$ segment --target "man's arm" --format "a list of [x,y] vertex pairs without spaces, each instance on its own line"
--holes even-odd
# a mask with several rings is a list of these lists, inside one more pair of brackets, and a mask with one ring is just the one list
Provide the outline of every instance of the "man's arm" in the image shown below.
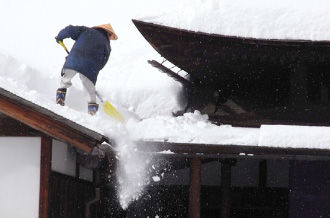
[[69,25],[60,31],[56,37],[55,37],[57,42],[62,41],[66,38],[70,38],[74,40],[76,40],[86,27],[82,26],[75,26]]

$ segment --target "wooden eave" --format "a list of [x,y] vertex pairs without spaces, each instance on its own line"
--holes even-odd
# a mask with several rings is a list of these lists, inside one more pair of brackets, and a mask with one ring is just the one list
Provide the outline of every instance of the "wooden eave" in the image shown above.
[[233,145],[211,144],[185,143],[162,142],[152,141],[144,141],[142,142],[136,142],[138,151],[141,152],[151,153],[155,155],[169,156],[178,157],[190,157],[211,158],[215,158],[219,159],[224,158],[256,158],[279,159],[313,160],[330,160],[330,149],[306,148],[295,148],[273,147],[256,146],[244,145]]
[[[236,59],[246,60],[247,56],[253,56],[253,58],[263,59],[260,61],[270,61],[270,57],[282,58],[280,62],[287,61],[291,62],[298,61],[302,61],[307,59],[311,62],[322,62],[329,61],[330,55],[328,52],[330,48],[330,41],[326,40],[312,41],[314,40],[291,39],[264,39],[216,34],[188,30],[151,23],[133,19],[132,21],[143,36],[158,52],[162,51],[161,56],[162,54],[166,58],[168,51],[169,56],[174,55],[178,58],[178,54],[175,55],[176,50],[171,53],[170,50],[162,50],[163,49],[178,46],[183,43],[182,39],[191,43],[189,47],[180,47],[180,49],[191,49],[188,51],[183,53],[190,56],[197,56],[197,52],[193,52],[193,49],[203,50],[199,53],[199,57],[205,57],[210,58],[215,55],[228,59],[228,57],[223,57],[225,51],[229,51],[229,53],[237,50],[227,50],[238,46],[238,52],[230,54],[230,56],[234,55]],[[217,50],[215,53],[205,54],[206,51],[212,51],[210,50],[204,50],[209,48],[209,44],[215,48],[220,45],[223,50]],[[288,59],[293,59],[291,60],[285,60],[284,55]],[[252,61],[257,61],[253,59]]]
[[69,144],[78,148],[90,154],[94,147],[108,140],[106,137],[100,134],[75,123],[51,111],[33,103],[22,98],[0,87],[0,112],[8,116],[25,124],[30,127],[46,134],[54,138]]
[[[236,82],[241,79],[250,80],[259,76],[265,76],[265,73],[260,75],[258,74],[271,66],[276,66],[284,68],[288,68],[292,65],[303,62],[311,66],[317,66],[330,67],[330,41],[292,40],[261,39],[214,34],[192,31],[136,20],[132,20],[135,25],[142,35],[159,54],[179,68],[185,71],[195,78],[209,85],[213,85],[221,87],[231,82]],[[266,76],[276,76],[276,72],[271,74]]]
[[[154,60],[149,61],[150,64],[182,84],[188,95],[187,111],[199,110],[203,114],[208,114],[210,120],[217,123],[248,127],[259,127],[263,124],[269,124],[329,126],[330,120],[329,110],[330,106],[330,41],[318,41],[294,39],[292,40],[262,39],[232,36],[191,31],[137,20],[132,20],[135,25],[142,35],[149,43],[164,59],[161,64]],[[175,72],[163,65],[167,59],[181,71]],[[189,81],[178,73],[183,70],[190,75]]]

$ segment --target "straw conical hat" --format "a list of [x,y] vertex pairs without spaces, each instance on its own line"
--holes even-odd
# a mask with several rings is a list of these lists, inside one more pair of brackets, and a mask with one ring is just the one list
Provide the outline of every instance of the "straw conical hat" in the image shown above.
[[117,40],[118,38],[118,37],[110,24],[109,22],[108,24],[105,24],[92,27],[95,28],[101,28],[110,33],[112,34],[109,36],[110,41],[111,40]]

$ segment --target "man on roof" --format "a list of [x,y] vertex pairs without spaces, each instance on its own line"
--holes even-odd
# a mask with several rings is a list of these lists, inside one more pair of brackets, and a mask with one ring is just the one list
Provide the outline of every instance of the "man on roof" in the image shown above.
[[88,114],[95,115],[98,110],[99,105],[96,102],[96,93],[95,86],[99,72],[106,64],[109,58],[111,50],[110,44],[110,40],[117,40],[118,37],[110,24],[101,25],[92,27],[80,26],[74,26],[70,25],[61,30],[55,38],[57,42],[64,46],[63,39],[70,38],[76,41],[67,57],[61,72],[61,79],[60,86],[57,91],[56,98],[56,103],[64,106],[67,89],[72,85],[71,80],[77,74],[79,74],[83,87],[85,97],[88,103]]

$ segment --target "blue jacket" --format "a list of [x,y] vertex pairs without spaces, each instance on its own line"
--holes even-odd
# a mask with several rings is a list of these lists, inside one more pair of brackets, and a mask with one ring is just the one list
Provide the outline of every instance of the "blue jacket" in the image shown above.
[[75,40],[75,42],[64,64],[63,68],[72,69],[84,75],[89,78],[95,85],[99,71],[105,66],[109,58],[111,50],[110,43],[109,39],[106,32],[99,28],[91,28],[83,26],[73,26],[71,25],[61,30],[56,38],[57,41],[63,41],[63,39],[68,38]]

